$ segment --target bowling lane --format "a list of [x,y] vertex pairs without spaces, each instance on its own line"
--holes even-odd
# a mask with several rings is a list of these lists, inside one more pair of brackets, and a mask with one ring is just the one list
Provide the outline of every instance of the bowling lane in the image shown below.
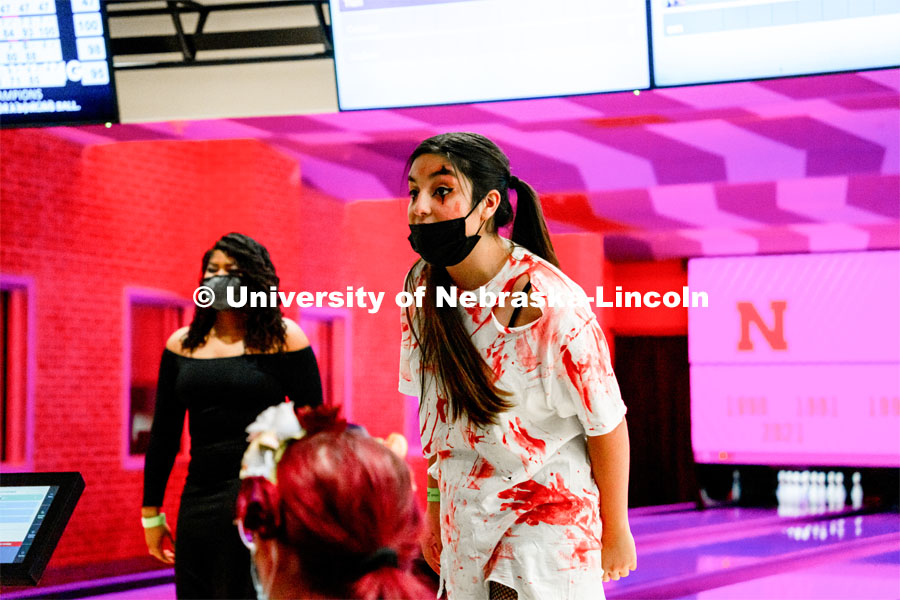
[[835,562],[793,572],[759,578],[702,592],[695,595],[685,596],[678,600],[757,600],[761,598],[790,598],[794,600],[816,600],[856,598],[870,600],[896,600],[900,594],[900,552],[895,551],[859,559]]
[[631,510],[629,518],[632,531],[635,536],[657,534],[707,526],[717,526],[739,522],[745,523],[759,519],[775,520],[777,516],[772,510],[757,508],[746,508],[723,507],[703,510],[692,509],[662,514],[639,514],[632,516]]
[[689,527],[682,531],[684,538],[681,546],[671,544],[657,545],[644,543],[649,536],[636,536],[639,569],[627,578],[607,585],[606,590],[608,598],[678,598],[729,585],[846,560],[862,559],[875,554],[900,551],[900,515],[881,513],[854,517],[841,517],[808,522],[786,520],[782,525],[749,532],[746,536],[738,536],[743,524],[735,522],[731,532],[724,533],[721,539],[709,539],[697,544]]

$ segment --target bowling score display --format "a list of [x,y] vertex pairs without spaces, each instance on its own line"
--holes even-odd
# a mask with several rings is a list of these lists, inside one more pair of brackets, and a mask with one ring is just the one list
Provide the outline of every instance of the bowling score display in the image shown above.
[[0,473],[0,567],[3,585],[34,585],[38,583],[84,489],[85,483],[80,473],[74,472],[47,473]]
[[0,0],[0,124],[3,128],[48,125],[64,125],[118,122],[118,109],[107,33],[108,29],[103,3],[98,0]]
[[692,439],[696,462],[792,466],[843,466],[900,467],[900,310],[900,254],[896,250],[821,254],[693,259],[688,264],[688,287],[708,291],[710,307],[688,309],[688,337],[690,368]]

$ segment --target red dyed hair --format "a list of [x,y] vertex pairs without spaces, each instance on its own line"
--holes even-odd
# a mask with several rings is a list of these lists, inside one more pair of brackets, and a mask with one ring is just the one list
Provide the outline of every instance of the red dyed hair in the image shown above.
[[[296,552],[302,569],[305,587],[325,596],[366,600],[433,598],[433,594],[410,572],[413,560],[418,556],[421,517],[414,499],[408,466],[389,449],[363,433],[347,430],[326,407],[298,416],[308,435],[289,444],[277,466],[277,486],[262,477],[244,479],[237,503],[237,513],[245,529],[265,538],[275,538]],[[391,548],[398,556],[398,567],[388,565],[360,574],[363,562],[381,548]]]

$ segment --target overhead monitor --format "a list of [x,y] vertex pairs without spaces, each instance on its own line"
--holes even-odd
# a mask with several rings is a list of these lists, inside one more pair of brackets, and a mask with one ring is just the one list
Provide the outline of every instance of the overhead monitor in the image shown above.
[[696,462],[808,466],[900,467],[900,251],[872,251],[864,252],[693,259],[688,262],[688,288],[708,293],[709,307],[688,309],[692,439]]
[[664,86],[744,80],[900,66],[900,3],[895,0],[650,0],[655,85]]
[[57,473],[0,473],[0,571],[4,585],[37,585],[85,486],[82,476],[75,472]]
[[330,4],[339,106],[343,110],[402,107],[557,96],[649,88],[650,79],[646,5],[644,1],[598,0],[382,0],[333,0]]
[[109,45],[104,2],[95,0],[0,0],[0,125],[5,128],[48,125],[63,125],[118,122],[118,110]]

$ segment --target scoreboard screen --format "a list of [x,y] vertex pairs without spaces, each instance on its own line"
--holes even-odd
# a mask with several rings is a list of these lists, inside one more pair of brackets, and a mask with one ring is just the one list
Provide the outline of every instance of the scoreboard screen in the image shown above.
[[0,0],[0,117],[3,128],[118,122],[118,109],[114,81],[105,8],[101,0]]

